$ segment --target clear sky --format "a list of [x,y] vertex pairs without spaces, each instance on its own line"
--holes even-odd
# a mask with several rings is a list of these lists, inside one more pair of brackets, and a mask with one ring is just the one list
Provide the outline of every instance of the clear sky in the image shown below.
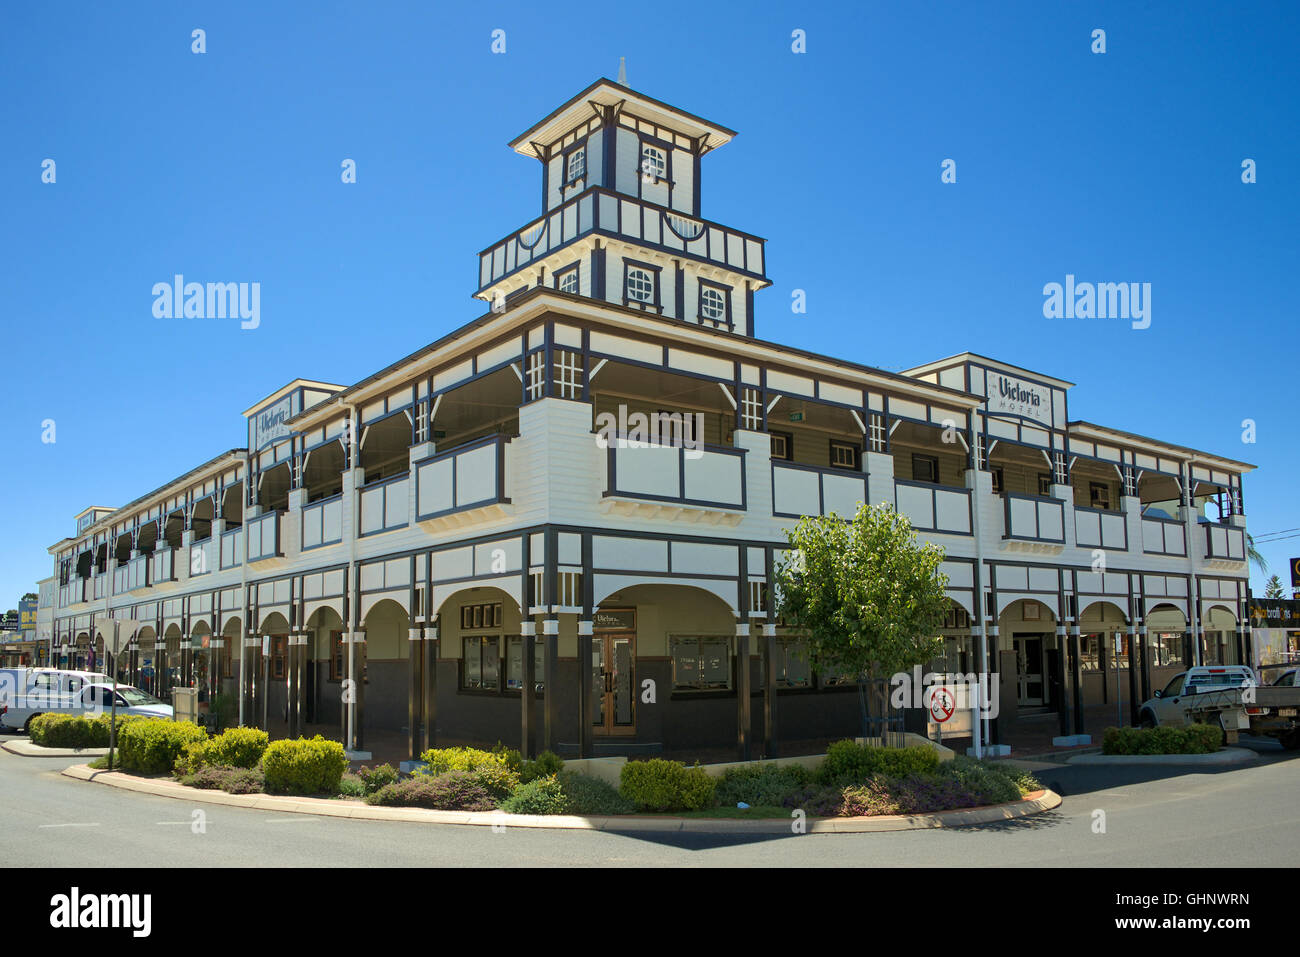
[[[73,515],[89,505],[121,505],[246,440],[241,411],[297,376],[350,384],[477,316],[477,252],[539,215],[539,165],[506,149],[507,141],[627,58],[629,86],[739,131],[738,138],[703,161],[703,216],[766,237],[771,288],[756,296],[758,335],[894,371],[968,349],[1075,382],[1069,415],[1257,464],[1245,485],[1249,526],[1256,535],[1298,527],[1295,357],[1300,6],[1293,3],[681,3],[651,4],[244,3],[6,4],[0,14],[0,301],[7,330],[0,610],[53,569],[46,548],[74,531]],[[154,318],[152,286],[179,272],[195,280],[261,282],[261,325]],[[1151,327],[1140,330],[1121,320],[1044,319],[1043,287],[1070,274],[1082,281],[1151,283]],[[1264,548],[1283,579],[1300,538]],[[808,313],[791,313],[792,289],[806,290]],[[357,183],[341,183],[342,160],[356,161]],[[1242,160],[1255,160],[1257,183],[1242,183]],[[206,53],[192,53],[192,30],[205,30]],[[806,31],[806,53],[791,52],[793,30]],[[956,183],[940,182],[945,159],[955,161]],[[492,53],[493,30],[505,30],[505,53]],[[42,183],[43,160],[55,160],[55,183]],[[1091,52],[1096,28],[1105,30],[1105,53]],[[1243,419],[1254,420],[1256,442],[1243,442]],[[46,419],[55,420],[55,442],[41,442]]]

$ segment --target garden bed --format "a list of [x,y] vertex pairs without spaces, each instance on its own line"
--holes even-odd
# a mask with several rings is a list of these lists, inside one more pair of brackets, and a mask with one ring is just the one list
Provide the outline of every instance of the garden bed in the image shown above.
[[221,791],[233,795],[278,794],[380,808],[459,812],[495,817],[658,818],[674,814],[682,819],[785,822],[806,820],[909,817],[1014,804],[1042,791],[1033,775],[1005,764],[961,758],[945,761],[930,747],[882,748],[846,740],[832,744],[823,759],[793,763],[759,762],[727,766],[712,775],[707,768],[658,759],[625,762],[617,783],[566,768],[563,761],[549,751],[530,761],[502,745],[490,751],[459,747],[426,751],[417,772],[403,775],[387,764],[350,773],[340,744],[320,738],[268,742],[265,732],[237,727],[215,737],[182,722],[143,721],[122,734],[121,771],[138,776],[161,776],[168,767],[177,783],[189,790]]

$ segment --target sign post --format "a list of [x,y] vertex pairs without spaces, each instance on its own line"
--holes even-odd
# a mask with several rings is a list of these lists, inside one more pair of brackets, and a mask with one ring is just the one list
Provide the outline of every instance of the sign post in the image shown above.
[[113,686],[112,699],[110,703],[110,729],[107,769],[113,771],[116,740],[116,706],[118,686],[119,655],[130,643],[140,626],[140,622],[132,619],[121,619],[105,618],[100,620],[97,626],[98,633],[104,640],[106,653],[110,656]]

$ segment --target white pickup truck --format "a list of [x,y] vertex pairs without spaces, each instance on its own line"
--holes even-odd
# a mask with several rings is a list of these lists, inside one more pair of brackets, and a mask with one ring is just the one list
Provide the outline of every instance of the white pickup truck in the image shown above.
[[1224,743],[1233,743],[1241,731],[1278,738],[1287,749],[1300,748],[1300,725],[1297,721],[1297,712],[1300,708],[1300,687],[1275,686],[1261,687],[1253,670],[1247,666],[1235,665],[1194,667],[1177,675],[1151,699],[1140,705],[1139,724],[1143,727],[1167,726],[1180,727],[1195,723],[1214,724],[1222,730]]

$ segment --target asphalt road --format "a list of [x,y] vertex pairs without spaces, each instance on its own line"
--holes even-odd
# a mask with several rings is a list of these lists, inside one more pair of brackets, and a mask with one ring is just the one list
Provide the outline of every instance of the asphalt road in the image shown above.
[[[1271,741],[1251,741],[1263,760],[1259,764],[1206,772],[1166,768],[1067,767],[1038,773],[1042,781],[1065,797],[1059,809],[1013,822],[963,828],[885,833],[774,836],[638,835],[508,828],[498,834],[489,828],[348,820],[189,803],[124,791],[59,775],[73,759],[27,758],[0,751],[0,793],[3,797],[0,859],[6,867],[437,866],[936,866],[1150,866],[1291,866],[1300,856],[1300,755],[1284,753]],[[194,811],[206,817],[202,830],[194,828]]]

